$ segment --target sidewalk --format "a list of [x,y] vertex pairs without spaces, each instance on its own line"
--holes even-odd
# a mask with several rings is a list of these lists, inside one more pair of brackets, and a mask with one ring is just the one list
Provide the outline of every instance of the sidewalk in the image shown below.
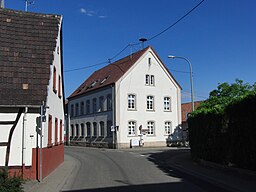
[[27,181],[23,186],[24,192],[56,192],[61,191],[61,190],[66,183],[68,178],[72,173],[72,172],[76,170],[76,166],[78,165],[78,160],[70,156],[66,155],[64,157],[64,162],[58,167],[49,175],[45,178],[44,179],[41,183],[37,181]]
[[173,168],[188,174],[199,178],[215,185],[220,186],[225,189],[229,191],[238,192],[254,192],[256,189],[256,172],[251,171],[242,169],[232,168],[226,167],[213,163],[205,161],[199,162],[201,163],[196,163],[191,160],[190,153],[182,153],[172,158],[166,159],[165,164],[171,168]]

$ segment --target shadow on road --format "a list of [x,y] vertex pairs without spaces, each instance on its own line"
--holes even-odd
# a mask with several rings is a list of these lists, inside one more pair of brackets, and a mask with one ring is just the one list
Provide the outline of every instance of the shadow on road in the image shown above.
[[[225,189],[221,186],[214,185],[213,183],[203,179],[196,177],[189,169],[189,164],[191,165],[195,163],[191,158],[190,153],[190,149],[186,149],[182,148],[183,149],[172,150],[168,150],[157,153],[152,153],[148,158],[148,160],[152,162],[160,169],[168,175],[172,177],[180,178],[183,182],[188,181],[199,187],[205,191],[210,192],[226,192],[231,191],[226,189]],[[186,161],[186,166],[185,164]],[[185,165],[185,170],[184,168]]]
[[[125,186],[111,187],[104,188],[90,189],[71,190],[65,191],[66,192],[151,192],[160,191],[158,192],[167,191],[189,191],[188,187],[183,186],[183,182],[176,182],[174,183],[164,183],[152,184],[134,185]],[[200,192],[199,190],[198,192]]]

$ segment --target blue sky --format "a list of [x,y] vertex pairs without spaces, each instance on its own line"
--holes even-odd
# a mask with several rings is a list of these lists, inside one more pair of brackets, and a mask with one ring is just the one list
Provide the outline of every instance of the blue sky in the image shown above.
[[[209,92],[217,87],[218,83],[226,82],[231,83],[237,78],[241,79],[251,84],[255,83],[256,61],[256,1],[252,0],[205,0],[199,7],[188,16],[172,28],[159,36],[145,43],[145,46],[151,45],[182,87],[182,101],[186,102],[190,101],[190,94],[189,71],[188,63],[181,59],[177,59],[171,60],[166,57],[170,54],[185,57],[191,61],[193,68],[193,73],[195,93],[195,100],[201,100],[205,99],[209,96]],[[65,91],[67,97],[94,71],[106,65],[100,65],[75,71],[67,72],[69,70],[86,67],[106,61],[114,56],[130,43],[138,43],[141,37],[150,38],[167,28],[190,10],[202,0],[87,0],[35,0],[35,4],[28,7],[28,11],[35,12],[57,14],[63,15],[63,38]],[[5,0],[5,7],[18,10],[25,10],[25,5],[24,0]],[[128,48],[112,61],[114,61],[121,58],[135,51],[140,49],[140,45]]]

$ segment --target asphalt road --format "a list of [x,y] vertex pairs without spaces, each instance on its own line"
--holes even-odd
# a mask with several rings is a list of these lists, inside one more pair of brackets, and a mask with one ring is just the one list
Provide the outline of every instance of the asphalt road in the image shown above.
[[71,147],[65,149],[65,154],[69,155],[78,160],[78,162],[75,170],[70,174],[68,182],[64,186],[63,191],[70,192],[85,192],[89,191],[96,192],[112,192],[116,191],[149,192],[154,191],[191,192],[214,191],[224,191],[224,190],[192,176],[164,164],[164,160],[170,155],[175,156],[188,151],[184,150],[182,151],[174,150],[167,154],[165,150],[154,149],[128,150],[94,149],[92,148],[79,148]]

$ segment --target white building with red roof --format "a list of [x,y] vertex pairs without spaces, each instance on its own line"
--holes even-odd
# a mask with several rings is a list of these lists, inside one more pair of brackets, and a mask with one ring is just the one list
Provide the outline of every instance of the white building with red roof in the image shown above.
[[[62,16],[36,13],[32,13],[0,8],[0,91],[0,169],[3,167],[8,168],[8,173],[25,178],[42,180],[61,164],[64,160],[63,128],[64,126],[64,94],[63,73],[62,50]],[[45,112],[45,117],[40,120],[41,111],[41,107],[43,103],[49,107]]]
[[148,47],[108,65],[96,71],[75,90],[68,98],[68,127],[67,131],[70,144],[78,144],[88,146],[102,146],[118,148],[126,148],[136,146],[154,147],[159,146],[165,146],[167,137],[181,122],[181,88],[180,86],[160,59],[152,47]]

